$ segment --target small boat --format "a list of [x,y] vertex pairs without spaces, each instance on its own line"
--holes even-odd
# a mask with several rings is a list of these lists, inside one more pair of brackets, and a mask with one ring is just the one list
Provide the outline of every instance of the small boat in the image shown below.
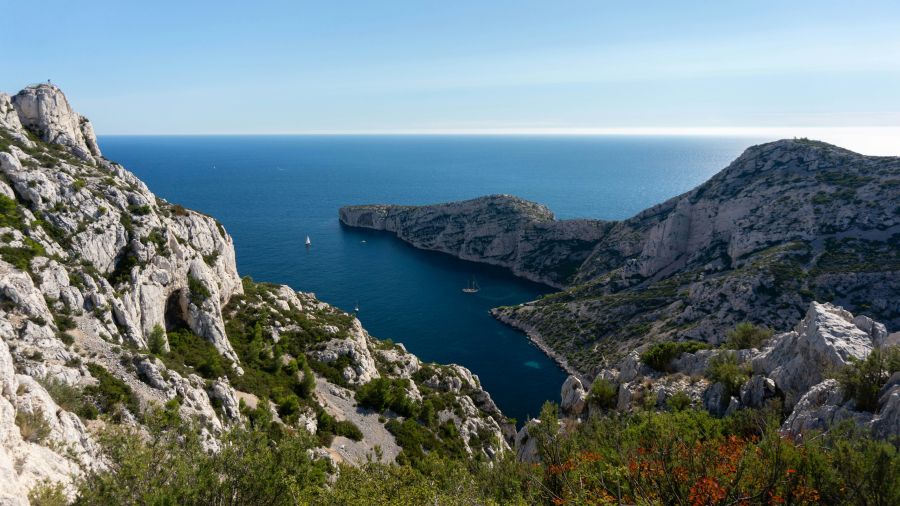
[[309,236],[306,236],[305,243],[306,247],[310,247],[311,245],[311,241]]
[[471,282],[468,284],[466,288],[465,288],[461,290],[465,293],[476,293],[479,291],[479,287],[474,277],[473,277]]
[[358,302],[357,302],[354,307],[354,311],[355,313],[359,313],[359,306]]
[[367,243],[367,242],[368,241],[364,240],[359,241],[364,244]]

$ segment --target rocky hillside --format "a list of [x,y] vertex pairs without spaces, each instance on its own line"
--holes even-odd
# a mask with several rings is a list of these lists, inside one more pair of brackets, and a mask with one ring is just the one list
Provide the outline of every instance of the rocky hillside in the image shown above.
[[[692,343],[663,343],[650,348],[643,353],[631,352],[613,366],[600,370],[592,384],[585,387],[580,379],[571,375],[561,389],[561,412],[572,421],[597,417],[608,411],[633,412],[645,409],[678,411],[690,408],[706,411],[719,418],[774,407],[782,413],[781,433],[801,439],[804,434],[819,434],[849,420],[876,437],[891,440],[900,434],[900,334],[889,335],[884,325],[864,316],[856,316],[837,306],[812,302],[802,319],[789,331],[773,336],[745,326],[744,338],[755,334],[755,339],[733,339],[723,347],[685,346]],[[538,420],[531,420],[517,433],[516,446],[520,460],[535,461],[537,452],[533,436]],[[859,377],[849,371],[867,371]],[[857,382],[867,383],[867,388],[860,388]]]
[[504,437],[511,429],[476,377],[462,367],[424,364],[398,344],[371,338],[354,317],[287,287],[258,283],[238,277],[232,239],[215,219],[158,198],[132,173],[103,157],[88,120],[75,113],[58,87],[41,83],[11,96],[0,93],[0,484],[0,504],[26,504],[30,489],[46,481],[63,484],[107,464],[97,435],[114,425],[140,426],[148,414],[160,409],[196,423],[208,447],[214,449],[229,426],[273,424],[287,431],[306,430],[318,436],[320,456],[334,462],[362,463],[369,459],[412,461],[423,453],[423,443],[433,452],[488,458],[508,448]]
[[785,330],[801,317],[812,300],[829,301],[884,322],[892,330],[900,329],[900,307],[895,303],[900,289],[900,158],[865,156],[820,142],[794,139],[753,146],[717,175],[693,190],[620,222],[553,221],[547,208],[503,195],[459,203],[417,207],[357,206],[341,209],[341,221],[349,225],[388,230],[420,247],[444,251],[463,258],[507,266],[520,275],[565,288],[536,302],[494,310],[499,319],[522,329],[571,370],[590,377],[640,344],[669,340],[693,340],[720,343],[726,331],[742,320]]

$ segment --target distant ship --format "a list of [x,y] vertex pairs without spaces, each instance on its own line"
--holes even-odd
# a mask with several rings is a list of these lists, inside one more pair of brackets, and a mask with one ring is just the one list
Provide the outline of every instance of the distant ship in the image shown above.
[[309,236],[306,236],[305,243],[306,247],[310,247],[311,245],[311,241]]
[[479,287],[474,277],[473,277],[471,281],[467,286],[467,287],[461,290],[465,293],[476,293],[479,291]]

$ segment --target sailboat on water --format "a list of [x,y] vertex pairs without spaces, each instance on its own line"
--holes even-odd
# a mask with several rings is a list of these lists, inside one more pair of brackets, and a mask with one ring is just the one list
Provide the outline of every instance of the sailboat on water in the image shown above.
[[467,285],[466,287],[461,290],[465,293],[477,293],[480,289],[475,278],[474,279],[474,275],[472,279]]
[[308,249],[311,245],[311,241],[309,236],[307,234],[305,241],[305,245]]

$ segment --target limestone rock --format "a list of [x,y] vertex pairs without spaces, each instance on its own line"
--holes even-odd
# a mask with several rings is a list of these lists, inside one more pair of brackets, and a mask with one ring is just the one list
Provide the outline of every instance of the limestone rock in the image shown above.
[[342,373],[347,382],[353,385],[362,385],[380,376],[370,349],[368,345],[368,335],[362,327],[358,319],[354,319],[347,339],[337,338],[325,342],[322,349],[311,353],[316,359],[326,363],[332,363],[345,356],[349,358],[351,363],[346,367]]
[[577,377],[570,375],[565,381],[561,389],[561,401],[560,408],[565,413],[574,416],[580,415],[584,410],[587,398],[587,394],[581,382]]
[[834,305],[812,302],[809,307],[806,316],[793,331],[777,336],[752,362],[754,372],[765,375],[774,380],[778,388],[786,394],[786,406],[791,408],[808,389],[821,382],[826,371],[838,369],[848,364],[851,357],[864,359],[873,348],[874,340],[879,338],[882,329],[869,325],[868,331],[856,325],[852,314]]
[[39,84],[23,89],[11,99],[21,123],[25,128],[33,130],[45,141],[69,147],[76,156],[85,160],[92,160],[94,156],[101,155],[92,127],[89,121],[72,110],[65,96],[58,87],[51,84]]

